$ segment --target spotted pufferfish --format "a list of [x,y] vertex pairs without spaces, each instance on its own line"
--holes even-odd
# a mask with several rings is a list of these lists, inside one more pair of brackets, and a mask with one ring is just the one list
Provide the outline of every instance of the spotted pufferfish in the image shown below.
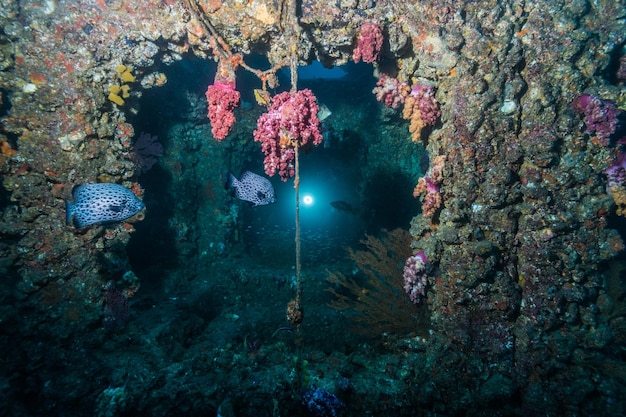
[[108,223],[122,221],[127,219],[133,216],[145,208],[144,203],[130,190],[122,185],[111,183],[96,183],[92,184],[86,184],[75,187],[72,192],[73,202],[65,201],[66,209],[66,224],[70,224],[73,219],[75,225],[79,228],[94,224]]
[[238,180],[234,175],[229,173],[226,187],[231,188],[235,190],[235,195],[238,199],[250,202],[253,206],[268,205],[276,202],[274,189],[269,179],[249,171],[244,171]]

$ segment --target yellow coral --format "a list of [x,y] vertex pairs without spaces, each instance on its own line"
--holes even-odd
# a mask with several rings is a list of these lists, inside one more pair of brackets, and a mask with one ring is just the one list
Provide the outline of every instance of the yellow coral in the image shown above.
[[120,77],[124,82],[134,82],[135,80],[135,78],[130,71],[128,71],[121,74]]
[[122,85],[114,84],[109,87],[109,92],[108,99],[112,102],[120,106],[124,105],[124,99],[131,97],[129,91],[130,87],[127,83],[134,82],[135,78],[132,74],[132,68],[124,65],[119,65],[116,67],[116,71],[121,81]]
[[129,92],[129,88],[131,88],[127,85],[122,85],[120,88],[121,93],[123,98],[127,98],[130,96]]
[[109,92],[108,99],[114,103],[120,106],[124,105],[124,98],[129,98],[128,88],[130,88],[126,85],[120,86],[115,84],[110,86],[109,87]]
[[132,73],[132,68],[124,65],[118,65],[116,69],[118,75],[122,81],[126,83],[133,82],[135,81],[135,77]]
[[112,92],[108,95],[108,99],[112,102],[120,106],[122,106],[124,103],[124,99],[117,94],[116,94]]

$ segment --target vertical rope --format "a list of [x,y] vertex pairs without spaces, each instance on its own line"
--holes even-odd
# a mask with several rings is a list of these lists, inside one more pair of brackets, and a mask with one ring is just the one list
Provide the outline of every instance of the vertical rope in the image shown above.
[[298,54],[298,47],[300,36],[300,28],[297,15],[297,0],[291,0],[288,7],[289,21],[288,27],[290,32],[286,37],[291,40],[289,55],[289,59],[291,78],[291,94],[295,93],[297,89],[298,76],[297,71],[299,59]]
[[[299,196],[299,146],[298,139],[294,141],[295,176],[294,180],[295,198],[295,233],[296,255],[296,281],[297,289],[296,296],[288,305],[288,316],[291,322],[297,326],[298,339],[300,327],[303,317],[301,301],[302,290],[301,269],[300,213]],[[298,77],[297,72],[299,59],[297,46],[299,42],[300,34],[300,28],[298,23],[297,10],[297,0],[288,0],[288,26],[289,33],[285,34],[290,41],[289,60],[291,76],[291,94],[297,93],[297,85]]]
[[297,52],[294,57],[293,55],[290,60],[290,64],[291,82],[292,87],[290,92],[293,94],[297,91],[297,87],[298,75],[297,76],[298,61]]
[[296,298],[298,306],[300,306],[301,294],[301,251],[300,230],[299,211],[300,213],[299,196],[299,147],[296,143],[295,150],[295,177],[294,181],[295,195],[295,233],[296,255],[296,277],[297,289]]
[[[299,193],[299,185],[300,181],[299,172],[299,145],[298,140],[294,140],[294,145],[295,173],[294,178],[295,200],[295,226],[296,266],[296,297],[288,303],[287,310],[287,316],[290,322],[296,326],[296,340],[299,356],[296,366],[298,377],[299,386],[301,389],[304,382],[304,372],[302,358],[302,352],[301,323],[303,319],[303,313],[301,301],[302,293],[301,266],[300,214]],[[298,45],[300,37],[300,28],[297,15],[297,0],[286,0],[288,2],[288,32],[285,37],[291,41],[289,46],[290,50],[288,52],[291,77],[291,88],[290,92],[293,96],[297,91],[298,74],[297,72],[299,60],[298,51]]]
[[302,288],[301,279],[301,252],[300,229],[299,213],[300,209],[299,200],[299,147],[296,143],[295,150],[295,176],[294,180],[295,196],[295,234],[296,256],[296,282],[297,286],[294,304],[295,315],[298,319],[296,326],[296,343],[298,350],[299,359],[297,363],[297,371],[299,388],[303,388],[304,380],[304,366],[302,360],[302,347],[301,322],[303,319],[303,311],[301,301]]

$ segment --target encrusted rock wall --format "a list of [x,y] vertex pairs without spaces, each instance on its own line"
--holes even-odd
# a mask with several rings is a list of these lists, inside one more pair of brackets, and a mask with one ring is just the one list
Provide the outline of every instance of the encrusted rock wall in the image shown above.
[[[418,216],[413,221],[414,247],[427,249],[428,257],[437,261],[438,270],[429,296],[433,324],[447,335],[451,351],[461,349],[473,358],[472,371],[503,384],[505,396],[512,395],[511,379],[520,383],[536,373],[547,379],[526,386],[524,406],[533,414],[554,406],[554,399],[561,395],[558,385],[572,378],[590,378],[589,371],[555,371],[565,362],[590,360],[594,353],[581,351],[590,344],[603,349],[611,341],[612,330],[599,321],[597,304],[603,280],[598,267],[624,247],[618,234],[605,226],[614,204],[606,192],[602,171],[607,168],[611,152],[584,134],[579,120],[569,105],[584,90],[624,103],[624,90],[595,75],[606,72],[611,55],[624,41],[623,22],[594,28],[603,13],[612,13],[613,4],[594,9],[584,2],[569,4],[555,14],[544,12],[554,4],[513,2],[493,4],[489,8],[484,2],[466,5],[438,30],[448,42],[457,39],[457,63],[451,74],[437,77],[439,99],[443,104],[442,128],[428,138],[431,155],[446,155],[442,194],[444,199],[443,208],[434,222]],[[447,364],[451,357],[444,354],[441,361]],[[539,399],[539,393],[550,393]]]

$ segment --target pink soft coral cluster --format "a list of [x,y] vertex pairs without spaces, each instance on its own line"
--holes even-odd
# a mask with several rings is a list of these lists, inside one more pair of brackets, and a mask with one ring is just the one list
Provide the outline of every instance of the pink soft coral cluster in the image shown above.
[[445,155],[441,155],[434,158],[431,167],[425,176],[419,179],[417,184],[413,192],[413,196],[417,197],[424,194],[422,202],[422,213],[424,217],[432,218],[441,206],[442,202],[442,197],[440,191],[440,186],[443,181],[443,170],[446,158]]
[[433,88],[427,85],[418,83],[413,86],[410,94],[406,97],[403,112],[403,118],[411,121],[410,122],[409,130],[412,134],[412,138],[413,142],[419,142],[421,138],[421,131],[426,126],[434,125],[442,114],[435,98]]
[[425,296],[425,292],[428,281],[428,277],[426,271],[427,258],[423,251],[419,251],[407,259],[403,270],[404,284],[404,291],[408,294],[411,301],[416,304]]
[[234,109],[240,104],[240,93],[235,90],[235,80],[225,83],[216,81],[213,85],[209,85],[206,92],[206,96],[208,103],[208,118],[210,119],[213,135],[216,140],[221,141],[227,136],[231,128],[235,122]]
[[267,175],[273,176],[277,171],[284,182],[295,174],[294,168],[295,146],[301,147],[309,144],[318,145],[324,140],[319,129],[319,121],[317,114],[319,109],[314,95],[310,89],[304,89],[294,93],[284,92],[273,97],[268,111],[260,116],[257,122],[257,128],[254,132],[254,140],[261,143],[265,155],[264,168]]
[[616,131],[621,110],[615,106],[613,102],[609,100],[603,100],[598,97],[587,94],[583,94],[572,101],[572,106],[575,111],[585,116],[586,133],[591,134],[595,133],[597,137],[603,145],[608,146],[610,143],[610,138]]
[[441,197],[439,185],[430,178],[426,176],[419,179],[413,193],[414,197],[424,194],[422,202],[422,213],[424,217],[432,218],[440,207],[442,203],[442,197]]
[[373,22],[369,22],[362,25],[357,40],[357,45],[353,52],[353,61],[356,63],[362,60],[367,63],[372,63],[378,61],[383,42],[383,32],[379,25]]
[[387,107],[396,108],[401,104],[405,102],[405,98],[409,95],[410,87],[407,83],[399,81],[398,79],[391,77],[386,74],[383,74],[377,82],[376,86],[372,91],[375,95],[377,100],[387,106]]
[[240,94],[235,88],[235,84],[236,76],[235,72],[239,64],[239,54],[229,59],[221,59],[218,63],[217,70],[213,85],[209,85],[206,92],[206,96],[208,103],[208,117],[211,123],[213,136],[216,140],[221,141],[227,136],[231,128],[235,122],[234,109],[240,105]]

